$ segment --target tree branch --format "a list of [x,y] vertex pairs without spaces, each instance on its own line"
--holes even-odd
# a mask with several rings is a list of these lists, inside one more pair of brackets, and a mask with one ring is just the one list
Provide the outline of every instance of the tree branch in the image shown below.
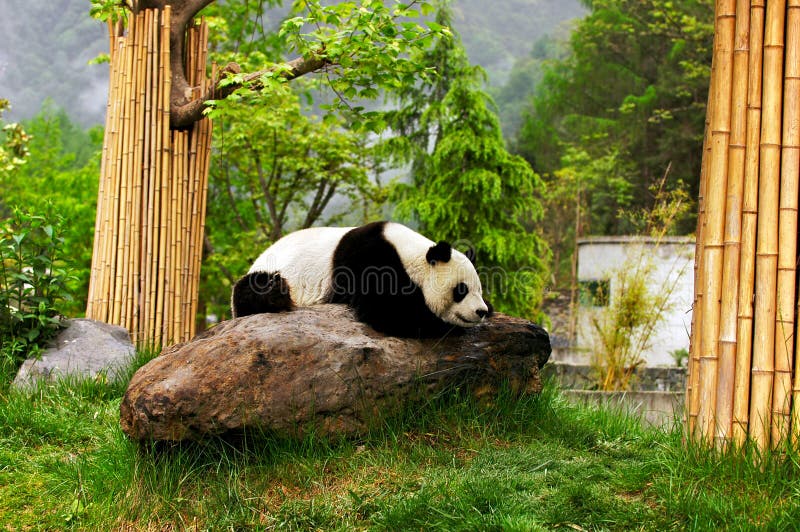
[[196,99],[188,100],[191,91],[182,74],[184,86],[190,92],[182,94],[176,94],[176,86],[175,73],[173,69],[173,78],[170,114],[170,124],[172,128],[181,128],[189,126],[203,117],[202,113],[208,100],[224,99],[240,87],[248,86],[255,90],[263,88],[260,78],[265,74],[271,72],[281,72],[281,77],[288,81],[321,69],[331,64],[326,59],[320,56],[308,58],[297,58],[291,61],[244,75],[241,83],[235,83],[220,87],[219,83],[230,73],[239,73],[240,69],[236,63],[229,63],[222,71],[218,79],[213,80],[212,88]]
[[187,26],[202,9],[215,1],[213,0],[139,0],[132,3],[134,13],[147,9],[163,10],[166,5],[171,6],[170,49],[171,81],[170,110],[170,127],[176,129],[188,127],[203,118],[203,111],[208,100],[223,99],[242,86],[248,85],[257,90],[263,86],[257,81],[264,73],[280,71],[282,76],[288,81],[320,69],[329,64],[321,55],[309,58],[298,58],[280,65],[245,75],[242,82],[219,88],[219,83],[229,73],[240,73],[238,64],[230,63],[224,68],[217,79],[212,81],[212,88],[196,98],[192,98],[192,88],[188,83],[184,70],[184,45]]

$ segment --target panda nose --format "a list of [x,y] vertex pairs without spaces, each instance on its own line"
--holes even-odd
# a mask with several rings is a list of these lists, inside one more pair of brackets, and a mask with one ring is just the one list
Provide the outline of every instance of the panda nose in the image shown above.
[[479,310],[476,310],[476,313],[481,319],[486,317],[489,313],[488,310],[481,309],[477,309]]

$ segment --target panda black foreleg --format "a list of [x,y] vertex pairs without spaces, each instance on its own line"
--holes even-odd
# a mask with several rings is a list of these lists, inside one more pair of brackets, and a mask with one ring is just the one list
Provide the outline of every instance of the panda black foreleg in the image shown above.
[[288,283],[283,279],[279,273],[265,272],[253,272],[244,276],[234,285],[231,304],[232,308],[232,314],[233,318],[262,313],[273,313],[292,310],[293,306]]
[[433,314],[425,305],[420,292],[413,295],[389,297],[371,294],[355,294],[348,303],[354,309],[359,320],[367,324],[377,331],[391,336],[407,338],[434,338],[454,334],[459,334],[463,329],[459,327],[446,323]]

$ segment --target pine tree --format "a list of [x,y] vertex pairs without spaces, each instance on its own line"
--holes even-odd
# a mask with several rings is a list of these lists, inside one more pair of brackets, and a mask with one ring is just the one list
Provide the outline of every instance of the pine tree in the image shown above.
[[[457,35],[450,33],[425,52],[422,62],[435,68],[438,75],[430,80],[401,91],[398,97],[399,109],[387,113],[387,123],[399,136],[388,141],[386,146],[392,156],[411,165],[409,182],[396,186],[397,216],[419,225],[421,232],[434,239],[443,239],[455,243],[457,247],[472,246],[477,253],[478,265],[487,299],[502,311],[526,317],[536,317],[546,274],[549,250],[534,228],[542,213],[537,193],[541,190],[541,181],[524,159],[507,151],[493,102],[484,90],[485,75],[480,67],[472,66]],[[450,27],[450,12],[446,3],[437,10],[436,24]]]

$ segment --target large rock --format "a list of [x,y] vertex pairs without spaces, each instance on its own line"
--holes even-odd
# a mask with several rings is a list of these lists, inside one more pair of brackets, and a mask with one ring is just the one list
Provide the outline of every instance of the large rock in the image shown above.
[[299,435],[312,428],[319,434],[356,434],[401,406],[429,394],[456,386],[481,394],[490,394],[505,382],[516,392],[536,393],[542,389],[538,371],[551,354],[547,332],[526,320],[497,315],[487,324],[444,339],[416,340],[387,337],[356,321],[346,306],[322,305],[287,313],[254,315],[224,322],[187,343],[170,347],[135,374],[121,403],[121,426],[125,433],[136,439],[174,440],[191,439],[250,427]]
[[73,376],[93,378],[102,372],[110,379],[114,379],[120,371],[126,370],[135,354],[135,348],[126,329],[122,327],[82,318],[66,320],[65,328],[61,330],[49,348],[42,352],[41,357],[28,359],[21,366],[12,384],[19,387],[29,386],[37,381],[50,382],[66,376]]

